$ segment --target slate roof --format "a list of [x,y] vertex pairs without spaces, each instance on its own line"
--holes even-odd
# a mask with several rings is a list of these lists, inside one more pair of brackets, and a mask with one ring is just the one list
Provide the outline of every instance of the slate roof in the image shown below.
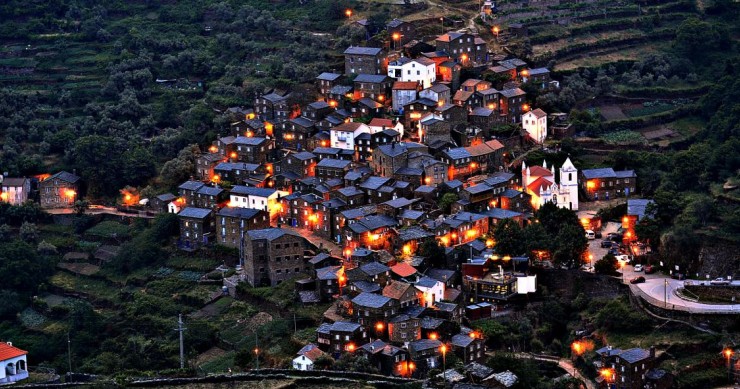
[[420,326],[424,329],[438,329],[444,322],[444,320],[440,318],[429,317],[425,317],[421,319]]
[[421,339],[409,343],[409,350],[413,352],[417,352],[421,351],[435,348],[439,348],[442,344],[442,342],[438,340],[425,339]]
[[359,74],[354,80],[355,83],[381,83],[387,80],[389,78],[385,75],[363,74]]
[[247,231],[250,239],[263,239],[272,240],[276,239],[285,235],[291,235],[299,237],[303,237],[301,235],[293,231],[280,228],[266,228],[268,229],[251,230]]
[[172,201],[177,198],[176,196],[170,193],[166,193],[158,195],[155,197],[161,201],[166,202]]
[[354,332],[361,329],[361,325],[357,323],[349,322],[343,322],[342,321],[331,324],[330,331],[333,332]]
[[287,97],[286,96],[282,96],[276,93],[269,93],[271,94],[263,95],[262,98],[267,100],[273,103],[279,102],[287,99]]
[[648,205],[649,204],[653,203],[653,200],[645,199],[627,199],[627,215],[636,215],[639,221],[645,216],[645,212]]
[[650,351],[646,349],[638,348],[634,348],[622,351],[618,356],[631,364],[644,360],[650,357]]
[[308,262],[314,265],[319,263],[331,257],[330,255],[324,252],[321,252],[310,259]]
[[54,179],[59,179],[65,182],[73,184],[82,179],[78,176],[74,174],[65,171],[61,171],[47,178],[47,180]]
[[550,73],[549,69],[545,67],[540,67],[542,68],[538,68],[530,69],[529,72],[530,75],[538,75]]
[[382,274],[389,271],[389,267],[378,262],[371,262],[360,266],[361,271],[371,277],[377,275]]
[[360,183],[359,187],[366,189],[376,190],[387,183],[391,178],[375,176],[369,176],[364,182]]
[[518,378],[515,374],[508,370],[507,371],[492,374],[490,377],[486,378],[486,380],[492,379],[499,382],[502,385],[507,388],[514,386],[518,382]]
[[331,94],[341,95],[345,95],[353,90],[353,86],[340,85],[336,85],[330,89],[329,92]]
[[379,339],[378,339],[374,341],[361,346],[362,349],[369,353],[374,354],[378,353],[383,351],[383,350],[387,345],[388,344]]
[[634,170],[625,170],[623,171],[615,171],[615,174],[617,178],[631,178],[636,177]]
[[406,207],[410,205],[415,203],[417,200],[413,200],[403,197],[398,197],[400,198],[392,199],[381,204],[386,205],[396,209]]
[[611,168],[598,168],[596,169],[586,169],[582,170],[583,176],[587,179],[611,178],[616,176],[615,171]]
[[482,213],[487,216],[492,218],[499,219],[514,218],[522,215],[521,213],[504,209],[498,208],[493,208]]
[[400,229],[398,232],[398,237],[399,241],[404,242],[415,240],[421,240],[429,238],[434,237],[434,234],[423,229],[423,228],[416,226]]
[[433,193],[436,189],[435,187],[428,185],[423,185],[416,188],[415,192],[424,193]]
[[387,23],[387,27],[391,28],[395,28],[407,23],[407,22],[395,18]]
[[363,194],[365,193],[363,192],[356,187],[354,186],[347,186],[349,187],[344,187],[337,190],[338,192],[344,196],[349,197],[350,197]]
[[457,305],[453,303],[448,303],[439,301],[434,303],[434,307],[438,309],[439,311],[448,312],[453,312],[457,307]]
[[233,143],[243,145],[257,146],[265,142],[267,138],[255,137],[251,137],[239,136],[235,138]]
[[427,277],[431,278],[444,283],[455,277],[456,271],[448,269],[438,269],[434,268],[428,270],[426,274]]
[[412,104],[420,104],[425,105],[431,107],[436,107],[438,103],[433,100],[426,98],[420,98],[422,99],[417,99],[410,102],[404,106],[408,106]]
[[357,280],[352,283],[357,290],[361,292],[369,293],[373,293],[380,292],[381,290],[380,286],[376,283],[363,280]]
[[515,197],[523,193],[523,192],[518,191],[513,189],[506,189],[505,191],[501,193],[501,195],[502,197],[511,198]]
[[308,290],[304,291],[300,291],[298,292],[299,298],[302,303],[319,303],[321,300],[319,293],[315,291],[311,290]]
[[381,48],[367,47],[351,46],[345,50],[342,54],[363,55],[372,55],[374,56],[379,54],[382,50]]
[[214,169],[217,170],[225,171],[244,170],[250,172],[254,172],[259,168],[260,164],[254,164],[239,162],[222,162],[216,165]]
[[469,337],[471,336],[460,334],[456,334],[458,335],[454,335],[451,339],[451,343],[456,346],[461,347],[466,347],[470,345],[476,339]]
[[513,97],[526,95],[526,92],[519,88],[516,88],[512,89],[507,89],[500,91],[500,94],[505,97],[509,98]]
[[[417,220],[423,217],[425,212],[416,210],[406,209],[401,213],[400,218],[405,219]],[[399,232],[399,238],[400,236],[400,230]]]
[[452,148],[444,152],[447,156],[454,160],[466,158],[470,158],[472,155],[463,147],[459,147],[457,148]]
[[232,194],[252,196],[268,197],[275,193],[276,189],[251,187],[238,185],[232,188],[231,192]]
[[607,356],[619,355],[622,351],[623,350],[615,348],[609,349],[608,345],[595,351],[598,354],[602,356]]
[[194,207],[188,207],[179,212],[178,216],[183,217],[194,218],[199,219],[203,219],[211,214],[211,209],[198,208]]
[[317,279],[322,280],[337,280],[338,276],[337,274],[342,268],[342,266],[328,266],[320,269],[316,269]]
[[196,191],[197,194],[201,194],[209,196],[217,196],[225,191],[223,189],[219,187],[213,187],[204,185]]
[[353,299],[352,298],[352,303],[358,306],[364,307],[377,308],[381,308],[387,304],[391,299],[391,298],[377,294],[371,293],[361,293]]
[[318,162],[316,166],[317,167],[321,167],[334,168],[343,169],[347,167],[351,164],[351,161],[343,160],[329,158],[325,158]]
[[320,74],[320,75],[316,77],[318,80],[322,80],[333,81],[341,77],[341,74],[334,73],[328,72],[324,72]]
[[190,190],[194,191],[205,185],[203,182],[197,181],[186,181],[178,187],[178,189],[189,190]]
[[432,278],[425,276],[419,279],[415,284],[415,286],[419,287],[430,288],[434,287],[437,283],[438,281]]
[[316,155],[310,152],[304,151],[292,154],[292,158],[293,157],[299,160],[309,160],[317,157]]
[[463,189],[469,193],[474,194],[482,193],[489,190],[492,190],[492,187],[483,183],[482,183]]
[[246,208],[234,207],[224,207],[218,212],[218,216],[233,217],[244,219],[249,219],[260,213],[261,211],[257,209]]
[[492,174],[486,179],[483,181],[487,184],[493,186],[504,183],[508,182],[510,179],[514,177],[514,173],[501,172],[497,172]]
[[327,147],[315,147],[312,152],[315,154],[317,154],[338,155],[340,151],[340,149],[339,148]]

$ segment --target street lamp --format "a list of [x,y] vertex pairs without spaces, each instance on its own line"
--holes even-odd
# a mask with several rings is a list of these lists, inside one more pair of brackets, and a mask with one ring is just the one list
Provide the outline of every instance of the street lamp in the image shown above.
[[576,361],[578,357],[582,354],[584,350],[584,346],[581,342],[577,341],[574,341],[571,345],[573,364],[573,370],[574,368],[573,377],[577,376],[576,375]]
[[347,9],[345,12],[345,15],[348,17],[346,18],[351,18],[351,17],[353,13],[351,9]]
[[733,356],[734,352],[733,350],[729,348],[725,348],[722,353],[727,358],[728,370],[728,380],[732,382],[731,372],[732,374],[731,363],[731,357]]
[[447,387],[446,374],[446,353],[447,349],[446,345],[442,344],[440,348],[443,358],[443,376],[444,386]]
[[500,30],[498,26],[494,26],[493,28],[493,32],[495,35],[497,43],[498,42],[498,38],[499,32]]
[[415,368],[415,363],[413,362],[408,362],[407,365],[407,369],[409,373],[409,378],[411,378],[413,373],[413,371]]
[[395,41],[394,46],[394,48],[397,50],[399,48],[400,44],[400,40],[403,35],[396,32],[392,34],[392,40]]

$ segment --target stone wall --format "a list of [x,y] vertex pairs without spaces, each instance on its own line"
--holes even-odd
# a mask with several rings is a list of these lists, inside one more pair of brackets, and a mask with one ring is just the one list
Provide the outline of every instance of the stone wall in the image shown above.
[[711,279],[719,277],[733,276],[740,271],[740,246],[739,244],[710,237],[704,240],[704,243],[699,255],[699,277],[703,278],[708,274]]

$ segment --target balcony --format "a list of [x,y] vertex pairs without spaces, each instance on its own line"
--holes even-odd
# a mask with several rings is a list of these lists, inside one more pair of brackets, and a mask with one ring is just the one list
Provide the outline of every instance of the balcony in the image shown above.
[[30,376],[29,375],[28,371],[24,370],[20,370],[15,373],[16,374],[8,375],[4,378],[0,378],[0,385],[5,384],[7,384],[17,382],[28,378]]

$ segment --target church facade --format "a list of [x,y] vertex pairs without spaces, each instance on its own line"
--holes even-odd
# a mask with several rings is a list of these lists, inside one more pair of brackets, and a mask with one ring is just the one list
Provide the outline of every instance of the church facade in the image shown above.
[[578,210],[578,171],[572,163],[569,157],[559,169],[558,180],[556,180],[555,169],[554,163],[548,168],[547,162],[543,161],[543,166],[527,166],[523,162],[522,167],[522,182],[524,190],[531,195],[531,202],[534,209],[538,209],[547,202],[551,202],[562,208],[573,210]]

